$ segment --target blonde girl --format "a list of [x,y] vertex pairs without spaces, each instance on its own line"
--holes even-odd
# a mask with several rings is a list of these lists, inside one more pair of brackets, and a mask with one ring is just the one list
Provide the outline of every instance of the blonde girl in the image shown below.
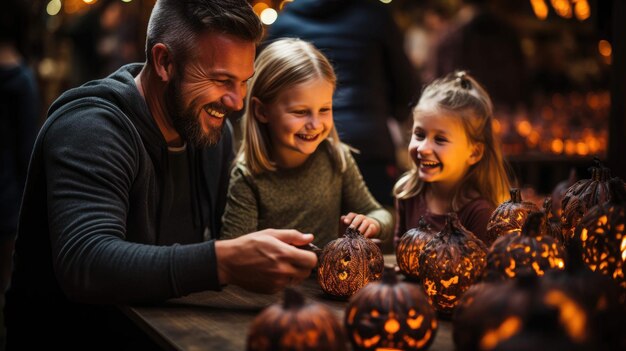
[[434,228],[439,229],[444,225],[444,215],[452,211],[457,212],[462,224],[489,245],[495,238],[486,238],[486,226],[492,212],[498,204],[508,199],[509,181],[499,144],[492,128],[493,110],[491,99],[482,86],[472,77],[464,71],[457,71],[433,82],[425,88],[413,112],[413,125],[412,136],[408,149],[414,167],[400,178],[393,189],[396,199],[397,223],[395,233],[395,242],[408,229],[416,227],[421,216]]
[[392,215],[376,202],[365,185],[348,147],[341,143],[334,125],[332,113],[332,99],[336,82],[334,71],[327,59],[312,45],[299,39],[281,39],[272,43],[263,50],[255,62],[255,76],[250,80],[243,122],[243,139],[231,177],[228,199],[223,219],[222,238],[230,238],[266,228],[288,228],[315,235],[314,245],[322,246],[338,236],[346,225],[355,228],[367,237],[387,238],[392,232]]

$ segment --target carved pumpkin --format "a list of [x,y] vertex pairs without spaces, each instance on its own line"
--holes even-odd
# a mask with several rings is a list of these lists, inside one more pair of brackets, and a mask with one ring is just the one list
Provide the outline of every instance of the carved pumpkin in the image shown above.
[[[585,309],[565,290],[557,287],[546,287],[532,272],[522,273],[517,279],[498,282],[478,284],[469,289],[459,302],[453,316],[453,338],[457,351],[477,350],[590,350],[591,341],[588,333],[589,319]],[[534,346],[534,348],[519,348],[515,345]],[[537,344],[540,339],[543,343]]]
[[398,281],[394,271],[387,269],[383,274],[382,281],[369,284],[352,296],[346,310],[345,317],[345,326],[350,340],[355,349],[361,351],[388,350],[424,350],[428,348],[435,338],[438,326],[435,312],[419,285]]
[[528,213],[538,211],[540,210],[534,203],[522,200],[521,191],[517,188],[511,188],[510,193],[511,199],[500,204],[493,212],[487,225],[487,232],[486,236],[488,239],[487,245],[491,245],[498,237],[516,230],[520,230],[527,217]]
[[552,191],[551,195],[552,201],[551,210],[553,215],[560,220],[562,212],[561,203],[564,196],[566,192],[577,180],[576,169],[572,168],[569,174],[568,179],[562,181],[557,184]]
[[486,262],[487,248],[483,242],[461,225],[456,213],[448,213],[446,222],[442,230],[425,246],[419,262],[419,275],[425,291],[431,302],[438,312],[449,315],[452,311],[461,295],[482,276]]
[[596,350],[626,350],[626,335],[622,330],[622,326],[626,324],[626,312],[624,304],[619,302],[619,293],[617,284],[612,278],[590,270],[583,260],[580,243],[576,243],[575,237],[566,248],[568,260],[565,271],[552,271],[547,273],[543,282],[548,286],[558,286],[569,293],[586,309],[590,319],[589,325],[591,337]]
[[626,292],[626,280],[624,270],[626,266],[624,262],[626,258],[626,190],[622,181],[618,178],[614,178],[609,181],[610,200],[600,205],[591,208],[580,221],[575,233],[575,244],[581,245],[582,258],[591,270],[608,276],[615,280],[620,287],[622,291]]
[[552,212],[552,205],[553,201],[551,197],[547,197],[544,201],[542,210],[544,214],[544,220],[542,226],[542,231],[546,233],[557,240],[562,244],[564,241],[562,236],[561,223],[559,217],[555,218]]
[[317,280],[324,292],[335,297],[346,298],[351,296],[368,283],[380,279],[384,268],[384,260],[381,250],[376,244],[362,236],[356,229],[348,228],[343,237],[329,242],[324,248],[321,254],[318,266]]
[[285,291],[284,302],[269,306],[258,315],[251,324],[247,340],[247,351],[287,351],[296,350],[303,351],[326,350],[346,351],[346,339],[342,327],[333,312],[325,306],[317,303],[305,303],[304,297],[297,291],[287,288]]
[[528,215],[526,222],[521,231],[514,231],[498,238],[491,247],[487,256],[487,265],[485,269],[485,280],[494,281],[514,278],[520,270],[529,269],[538,276],[542,276],[547,270],[556,269],[564,269],[565,263],[565,253],[560,243],[554,238],[548,235],[543,224],[545,215],[541,212],[533,212]]
[[413,281],[419,281],[419,257],[425,245],[433,238],[436,233],[427,223],[423,218],[420,218],[417,228],[410,229],[402,236],[396,248],[396,255],[397,263],[401,273],[403,273],[408,280]]
[[602,166],[599,160],[595,158],[596,167],[591,167],[591,179],[586,179],[580,180],[570,187],[566,192],[561,203],[562,211],[561,218],[563,237],[566,243],[573,237],[575,229],[581,219],[591,207],[605,202],[609,199],[608,182],[610,178],[610,170]]

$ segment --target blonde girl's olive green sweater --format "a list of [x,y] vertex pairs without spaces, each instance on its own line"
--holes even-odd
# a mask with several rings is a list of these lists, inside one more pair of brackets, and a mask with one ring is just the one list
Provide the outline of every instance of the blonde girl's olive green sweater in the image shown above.
[[313,243],[321,247],[330,241],[338,237],[340,229],[340,216],[352,212],[365,215],[379,221],[381,229],[377,236],[383,240],[389,238],[393,229],[392,216],[371,195],[347,147],[342,148],[345,153],[347,164],[346,170],[342,173],[335,167],[327,146],[327,142],[323,142],[302,166],[291,169],[282,169],[253,176],[242,162],[238,161],[232,170],[227,202],[224,215],[221,239],[228,239],[266,228],[285,229],[295,229],[305,233],[313,233],[315,238]]

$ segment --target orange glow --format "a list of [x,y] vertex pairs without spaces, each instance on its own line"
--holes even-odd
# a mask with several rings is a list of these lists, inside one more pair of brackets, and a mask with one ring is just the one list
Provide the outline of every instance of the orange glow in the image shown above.
[[612,46],[610,42],[606,40],[603,39],[598,42],[598,50],[600,54],[604,57],[610,57],[612,53]]
[[557,290],[553,290],[547,293],[544,299],[546,304],[557,307],[560,311],[560,315],[559,319],[561,323],[565,328],[569,336],[577,342],[581,342],[585,341],[587,337],[586,332],[586,327],[587,317],[584,311],[584,309],[562,292]]
[[408,318],[407,321],[408,326],[412,329],[419,329],[421,326],[423,322],[424,318],[422,315],[420,315],[416,317],[418,318]]
[[446,288],[450,287],[450,285],[454,284],[458,284],[458,276],[454,276],[448,280],[441,280],[441,284]]
[[520,135],[525,137],[529,135],[530,134],[532,130],[532,126],[529,121],[525,120],[518,122],[516,126],[516,129]]
[[387,320],[384,326],[384,330],[388,333],[390,334],[394,334],[399,331],[400,327],[400,326],[399,322],[395,319],[391,319]]
[[534,12],[536,17],[541,20],[545,20],[547,17],[548,13],[548,9],[546,3],[542,0],[530,0],[533,11]]
[[576,150],[576,146],[574,141],[570,139],[569,139],[565,141],[565,153],[568,155],[574,155]]
[[564,148],[564,144],[562,140],[560,139],[554,139],[551,144],[550,148],[553,153],[560,154],[563,152]]
[[258,15],[256,16],[260,16],[261,12],[266,9],[269,8],[269,5],[264,2],[260,1],[253,5],[253,11]]
[[577,142],[576,147],[576,153],[579,155],[584,156],[589,154],[589,147],[583,142]]
[[562,17],[567,18],[571,18],[572,16],[572,8],[570,3],[569,0],[551,0],[551,2],[552,6],[557,14]]
[[496,346],[502,341],[507,340],[518,332],[522,324],[520,318],[515,316],[511,316],[504,321],[502,323],[497,329],[487,331],[483,336],[480,342],[481,349],[488,350],[492,349]]
[[574,4],[574,12],[576,17],[579,21],[583,21],[589,18],[590,16],[590,8],[589,4],[587,0],[573,0]]

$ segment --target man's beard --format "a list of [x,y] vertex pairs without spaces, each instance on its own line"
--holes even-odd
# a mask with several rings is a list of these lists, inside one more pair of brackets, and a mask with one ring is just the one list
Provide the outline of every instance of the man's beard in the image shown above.
[[[216,145],[220,139],[223,126],[225,122],[222,123],[220,127],[215,128],[209,127],[208,134],[204,131],[201,124],[199,115],[200,107],[196,105],[193,100],[188,106],[184,106],[184,102],[181,89],[181,79],[176,75],[165,89],[164,99],[167,112],[172,121],[174,127],[183,139],[187,141],[197,148],[204,148]],[[210,105],[219,105],[221,110],[227,110],[218,103]],[[226,119],[227,115],[222,118]]]

